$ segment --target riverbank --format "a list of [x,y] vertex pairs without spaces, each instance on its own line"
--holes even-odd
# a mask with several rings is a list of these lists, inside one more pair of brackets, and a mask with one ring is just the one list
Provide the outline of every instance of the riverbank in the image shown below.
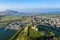
[[9,29],[5,31],[4,28],[0,28],[0,40],[8,40],[18,31],[16,30],[11,30]]

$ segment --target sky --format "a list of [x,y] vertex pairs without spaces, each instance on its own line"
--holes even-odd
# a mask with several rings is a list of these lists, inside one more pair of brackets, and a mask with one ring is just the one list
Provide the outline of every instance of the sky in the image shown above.
[[25,9],[39,9],[52,8],[60,8],[60,0],[0,0],[0,10],[13,9],[19,9],[17,10],[22,9],[20,10]]

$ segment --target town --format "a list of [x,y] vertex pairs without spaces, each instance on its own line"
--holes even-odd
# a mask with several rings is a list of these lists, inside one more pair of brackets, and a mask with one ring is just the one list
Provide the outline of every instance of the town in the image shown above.
[[[48,16],[39,16],[33,15],[35,16],[17,16],[13,17],[13,16],[10,17],[8,16],[10,19],[10,21],[7,17],[6,19],[7,15],[6,17],[3,17],[0,19],[0,26],[1,24],[0,28],[4,28],[4,31],[13,30],[17,30],[17,32],[9,39],[12,40],[21,40],[25,38],[27,40],[27,39],[30,40],[31,38],[31,40],[35,39],[35,40],[39,39],[40,40],[44,39],[49,40],[56,40],[54,39],[59,40],[60,38],[60,34],[59,36],[60,30],[60,20],[58,15],[57,17],[53,15],[54,16],[48,17],[50,16],[46,17]],[[4,20],[2,19],[4,18]],[[48,35],[48,36],[47,37],[47,35]]]

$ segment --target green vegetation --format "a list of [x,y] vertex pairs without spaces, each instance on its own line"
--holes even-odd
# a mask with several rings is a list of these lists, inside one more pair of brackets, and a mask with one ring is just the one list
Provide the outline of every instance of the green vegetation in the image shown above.
[[44,16],[48,18],[56,16],[60,16],[59,14],[44,14],[40,16]]
[[8,24],[10,22],[0,22],[0,24]]
[[[45,25],[39,25],[37,26],[39,30],[37,31],[36,31],[32,28],[31,27],[28,29],[29,24],[24,31],[25,31],[25,33],[28,33],[25,35],[24,37],[23,32],[24,34],[23,30],[20,34],[21,36],[21,40],[28,40],[26,39],[31,40],[35,40],[40,39],[44,40],[45,38],[49,39],[48,38],[53,36],[54,37],[60,37],[59,33],[60,35],[60,32],[57,30],[52,28]],[[2,17],[0,21],[0,24],[7,25],[8,25],[11,20],[13,22],[15,20],[20,20],[22,22],[31,22],[32,19],[29,15],[28,17],[24,16],[25,17],[19,16],[4,16],[6,17]],[[12,38],[9,39],[12,40],[15,38],[15,37],[20,31],[17,31],[16,34],[14,34]],[[52,15],[50,16],[49,17],[53,16]],[[30,35],[26,36],[28,34]],[[47,16],[48,18],[48,15],[46,15]],[[4,23],[4,21],[5,21],[5,22]],[[28,31],[29,31],[30,32],[28,32]]]
[[17,34],[21,31],[17,31],[9,40],[11,40],[15,39],[16,35],[19,35]]
[[40,25],[39,26],[38,25],[39,31],[43,31],[47,32],[47,34],[50,32],[52,32],[56,35],[54,36],[60,37],[59,33],[60,35],[60,32],[59,31],[50,27],[44,25]]
[[21,16],[4,16],[6,17],[2,17],[0,21],[7,21],[14,20],[18,20],[22,18]]
[[25,37],[21,37],[21,40],[27,40],[27,38]]
[[29,37],[37,38],[38,37],[44,37],[45,36],[45,32],[41,31],[40,32],[38,31],[33,30],[35,29],[30,28],[29,32],[30,30],[29,35]]
[[45,31],[36,31],[30,27],[29,30],[29,36],[28,37],[32,40],[43,40],[47,38],[48,39],[54,37],[54,33],[52,31],[47,34]]
[[23,18],[24,20],[21,21],[26,22],[31,22],[32,18],[29,16],[26,17],[25,15]]
[[23,17],[21,16],[4,16],[6,17],[1,17],[0,22],[1,23],[3,22],[7,22],[11,21],[18,20],[25,22],[30,22],[32,20],[31,16],[26,16],[28,17],[24,16]]
[[[48,39],[48,40],[52,38],[54,39],[53,37],[57,36],[56,35],[54,30],[53,32],[54,29],[51,30],[47,28],[50,28],[44,25],[39,25],[40,30],[39,31],[35,31],[33,28],[29,27],[28,31],[30,32],[25,31],[28,32],[26,33],[30,35],[26,36],[21,36],[23,37],[20,39],[24,40],[28,40],[26,39],[31,40],[41,40]],[[54,38],[56,39],[58,38]]]

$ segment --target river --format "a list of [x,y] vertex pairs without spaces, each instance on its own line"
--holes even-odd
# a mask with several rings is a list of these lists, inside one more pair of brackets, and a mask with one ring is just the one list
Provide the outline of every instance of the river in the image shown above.
[[0,28],[0,40],[8,40],[18,31],[16,30],[12,30],[10,29],[4,30],[4,28]]

